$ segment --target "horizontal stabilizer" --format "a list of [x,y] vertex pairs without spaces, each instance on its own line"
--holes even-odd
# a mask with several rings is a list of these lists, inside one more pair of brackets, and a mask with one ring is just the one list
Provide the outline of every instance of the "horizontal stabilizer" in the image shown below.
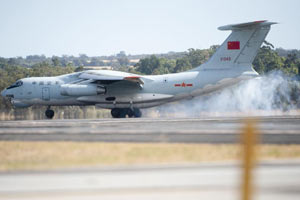
[[220,30],[237,30],[251,28],[264,26],[268,26],[273,24],[277,24],[277,22],[269,22],[266,20],[262,20],[260,21],[248,22],[246,23],[232,24],[219,27],[217,28]]

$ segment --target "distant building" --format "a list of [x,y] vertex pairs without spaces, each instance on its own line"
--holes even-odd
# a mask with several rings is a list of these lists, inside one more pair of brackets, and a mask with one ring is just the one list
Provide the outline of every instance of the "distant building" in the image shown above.
[[141,60],[139,59],[130,59],[129,62],[132,63],[137,63]]
[[127,68],[131,69],[134,69],[136,67],[132,65]]
[[125,51],[120,51],[121,52],[116,55],[118,57],[126,57],[126,55]]

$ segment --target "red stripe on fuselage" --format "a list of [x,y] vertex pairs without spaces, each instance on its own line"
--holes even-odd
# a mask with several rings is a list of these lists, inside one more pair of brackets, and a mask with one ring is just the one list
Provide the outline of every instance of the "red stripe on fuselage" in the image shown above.
[[194,85],[190,83],[191,84],[180,83],[182,84],[174,84],[175,87],[191,87]]

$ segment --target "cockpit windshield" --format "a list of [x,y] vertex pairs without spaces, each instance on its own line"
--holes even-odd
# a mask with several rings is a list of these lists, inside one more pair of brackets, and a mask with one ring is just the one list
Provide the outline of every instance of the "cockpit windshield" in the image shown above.
[[22,86],[23,84],[23,82],[22,81],[18,81],[16,82],[7,88],[5,89],[9,89]]

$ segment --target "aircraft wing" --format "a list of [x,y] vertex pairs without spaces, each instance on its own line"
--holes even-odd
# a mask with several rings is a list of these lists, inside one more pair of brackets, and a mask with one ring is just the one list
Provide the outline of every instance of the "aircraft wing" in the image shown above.
[[90,71],[85,71],[81,73],[78,77],[78,78],[90,80],[99,81],[100,83],[109,84],[119,81],[126,81],[133,82],[139,84],[142,88],[142,86],[144,83],[143,79],[141,76],[134,74],[123,72],[107,70],[88,70]]

